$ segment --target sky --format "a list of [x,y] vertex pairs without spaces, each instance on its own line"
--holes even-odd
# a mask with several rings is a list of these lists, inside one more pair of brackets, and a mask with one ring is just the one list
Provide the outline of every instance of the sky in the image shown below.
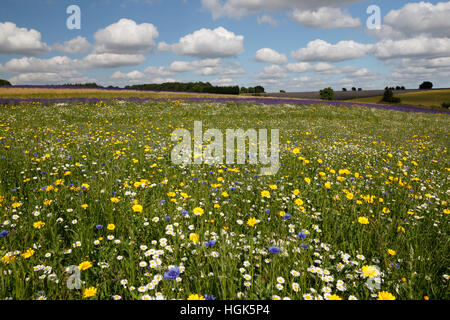
[[[382,89],[387,86],[403,86],[416,89],[424,81],[432,81],[436,88],[450,88],[450,2],[431,1],[427,2],[396,0],[391,1],[327,0],[92,0],[1,0],[0,21],[0,78],[17,85],[32,84],[56,84],[93,82],[106,86],[121,86],[146,83],[201,81],[216,85],[263,86],[267,92],[288,91],[314,91],[330,86],[336,90],[344,88]],[[78,10],[71,10],[75,5]]]

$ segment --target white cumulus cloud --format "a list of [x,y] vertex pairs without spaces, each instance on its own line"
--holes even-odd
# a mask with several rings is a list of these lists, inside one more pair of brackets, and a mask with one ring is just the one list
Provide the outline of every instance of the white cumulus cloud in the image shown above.
[[360,26],[361,22],[359,18],[354,18],[348,13],[339,8],[327,7],[323,7],[316,10],[305,10],[295,9],[292,14],[293,19],[300,25],[312,28],[321,29],[350,28]]
[[41,54],[49,51],[49,47],[41,40],[41,33],[33,29],[29,29],[17,27],[15,23],[9,22],[0,23],[0,54],[10,54],[33,55]]
[[214,19],[224,16],[232,18],[239,19],[245,16],[263,11],[283,11],[296,9],[309,10],[327,6],[339,6],[347,4],[361,2],[361,0],[332,0],[334,1],[326,0],[228,0],[224,1],[218,0],[202,0],[203,7],[211,12]]
[[266,62],[274,64],[286,64],[288,61],[287,57],[285,54],[281,54],[274,50],[270,48],[262,48],[257,51],[255,57],[256,61],[262,62]]
[[178,55],[195,57],[203,59],[210,58],[215,58],[236,57],[244,51],[243,43],[244,41],[244,36],[236,34],[221,27],[214,29],[214,30],[203,28],[185,36],[180,39],[179,42],[171,45],[163,42],[159,44],[158,49],[161,51],[166,51],[171,50]]
[[331,44],[321,39],[317,39],[308,43],[306,48],[302,48],[291,53],[291,56],[298,61],[324,61],[335,62],[361,58],[368,54],[372,48],[372,45],[361,44],[352,40],[346,41],[348,40],[340,41],[335,44]]
[[155,40],[159,35],[157,28],[153,24],[149,23],[136,24],[136,22],[132,20],[123,18],[117,22],[108,26],[104,29],[101,29],[95,33],[94,37],[96,41],[95,48],[95,53],[135,54],[149,53],[156,44]]
[[126,54],[104,53],[99,54],[95,53],[92,53],[83,58],[82,62],[82,66],[89,69],[96,68],[113,68],[117,67],[126,66],[138,65],[145,61],[145,57],[141,54]]
[[65,42],[61,44],[57,43],[52,46],[52,49],[58,51],[70,54],[86,53],[90,50],[91,46],[91,44],[87,41],[88,40],[84,37],[79,36],[75,38]]

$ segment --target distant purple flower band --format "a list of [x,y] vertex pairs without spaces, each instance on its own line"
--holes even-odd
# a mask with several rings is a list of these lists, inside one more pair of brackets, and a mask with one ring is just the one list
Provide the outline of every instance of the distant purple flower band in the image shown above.
[[[240,98],[236,97],[216,98],[210,98],[204,97],[200,98],[190,97],[175,97],[170,100],[182,100],[194,102],[202,102],[206,101],[220,103],[232,102],[239,103],[246,103],[250,102],[255,103],[260,103],[269,105],[288,104],[303,105],[326,104],[336,106],[358,106],[372,108],[378,108],[396,111],[411,112],[417,112],[439,114],[450,114],[450,111],[429,109],[409,106],[391,105],[373,104],[350,102],[315,100],[291,99],[267,98]],[[40,103],[45,105],[59,103],[95,103],[101,101],[113,100],[139,102],[142,103],[150,101],[167,101],[167,98],[161,98],[157,99],[153,98],[141,98],[133,97],[121,98],[116,98],[101,99],[95,98],[69,98],[47,99],[28,98],[24,99],[5,98],[7,99],[0,98],[0,105],[27,103]]]

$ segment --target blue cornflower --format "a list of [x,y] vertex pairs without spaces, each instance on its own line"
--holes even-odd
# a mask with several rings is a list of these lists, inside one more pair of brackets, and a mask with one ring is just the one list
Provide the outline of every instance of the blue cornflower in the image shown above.
[[205,300],[216,300],[216,297],[212,295],[206,295],[205,293]]
[[166,216],[165,219],[166,221],[170,221],[171,217],[170,219],[170,216]]
[[103,225],[96,225],[96,229],[99,230],[101,230],[103,227]]
[[284,214],[283,217],[285,219],[290,219],[291,218],[291,214]]
[[205,246],[206,248],[210,248],[214,246],[216,242],[215,240],[211,240],[207,242],[205,242]]
[[277,247],[273,246],[269,248],[269,252],[273,254],[277,254],[277,253],[281,252],[281,249]]
[[182,210],[181,214],[182,213],[184,215],[186,215],[190,213],[186,210]]
[[305,239],[307,236],[307,234],[303,232],[301,232],[296,236],[301,239]]
[[4,237],[8,235],[10,233],[8,231],[4,230],[0,233],[0,237]]
[[305,250],[308,249],[308,246],[304,244],[303,245],[302,243],[301,248]]
[[180,275],[180,271],[178,267],[173,267],[175,268],[172,268],[168,271],[164,273],[163,277],[167,280],[174,280]]
[[270,213],[270,209],[265,209],[265,213],[267,214]]

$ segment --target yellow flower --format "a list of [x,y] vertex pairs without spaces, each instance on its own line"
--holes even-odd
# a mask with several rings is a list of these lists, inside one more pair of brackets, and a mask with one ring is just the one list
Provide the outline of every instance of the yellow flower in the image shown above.
[[257,223],[258,225],[258,222],[256,218],[252,217],[253,218],[249,218],[247,222],[247,225],[251,226],[249,227],[254,227]]
[[309,184],[310,184],[311,180],[310,178],[306,177],[305,176],[304,181]]
[[277,188],[277,186],[275,185],[269,185],[269,188],[273,190],[276,190]]
[[132,210],[135,212],[141,213],[143,210],[143,209],[142,205],[136,204],[132,206]]
[[444,214],[450,214],[450,209],[445,209],[443,210]]
[[295,200],[295,204],[298,206],[302,206],[304,203],[302,199],[299,198]]
[[81,206],[85,211],[88,207],[88,204],[85,204],[81,205]]
[[190,197],[187,193],[183,192],[181,192],[180,195],[182,197],[185,199],[189,198]]
[[266,190],[264,190],[261,192],[261,196],[264,198],[265,196],[265,198],[269,198],[270,196],[270,192]]
[[16,208],[21,206],[23,204],[19,203],[15,202],[17,203],[13,203],[12,206],[12,208]]
[[108,224],[107,227],[107,229],[111,231],[115,230],[115,225],[113,224]]
[[373,266],[370,266],[366,265],[362,267],[362,271],[365,277],[373,278],[378,276],[379,273],[377,269]]
[[291,151],[296,155],[300,153],[300,149],[299,148],[295,148]]
[[293,192],[294,195],[296,196],[301,192],[297,189],[295,189]]
[[26,259],[29,258],[34,255],[35,251],[32,249],[30,248],[23,253],[22,252],[22,256]]
[[396,251],[392,250],[393,249],[388,249],[388,253],[393,256],[396,255]]
[[111,197],[110,200],[112,203],[118,203],[120,201],[119,198],[115,197]]
[[89,261],[85,261],[81,262],[78,266],[79,269],[83,271],[88,269],[92,267],[93,266],[91,262]]
[[6,256],[6,255],[2,257],[2,262],[5,264],[11,264],[9,263],[14,262],[15,256],[11,255],[12,256]]
[[223,192],[220,194],[224,197],[229,197],[229,194],[227,192]]
[[202,216],[204,214],[204,210],[201,208],[199,207],[195,207],[193,211],[194,215],[198,216]]
[[343,299],[339,296],[335,294],[328,296],[328,300],[341,300]]
[[359,217],[358,220],[359,223],[365,225],[369,224],[369,221],[367,217]]
[[54,201],[50,200],[46,200],[45,202],[44,200],[44,205],[47,206],[48,206]]
[[382,212],[386,214],[390,212],[390,210],[386,207],[385,206],[382,210]]
[[331,184],[327,182],[327,183],[324,184],[324,185],[326,189],[330,189],[331,188]]
[[197,234],[193,233],[191,233],[189,239],[193,242],[197,242],[199,240],[199,236]]
[[93,287],[89,287],[89,288],[83,290],[83,298],[87,298],[95,296],[97,292],[97,288]]
[[214,203],[214,208],[216,209],[220,208],[220,205],[216,203],[215,205]]
[[382,291],[378,293],[378,299],[376,300],[396,300],[395,295],[394,297],[391,293],[384,291]]
[[347,193],[346,198],[350,200],[352,200],[354,197],[355,196],[351,193]]
[[189,300],[204,300],[206,299],[202,296],[197,294],[192,294],[186,299]]
[[39,229],[43,227],[44,225],[45,227],[45,222],[39,221],[34,223],[33,222],[33,227],[37,229]]

